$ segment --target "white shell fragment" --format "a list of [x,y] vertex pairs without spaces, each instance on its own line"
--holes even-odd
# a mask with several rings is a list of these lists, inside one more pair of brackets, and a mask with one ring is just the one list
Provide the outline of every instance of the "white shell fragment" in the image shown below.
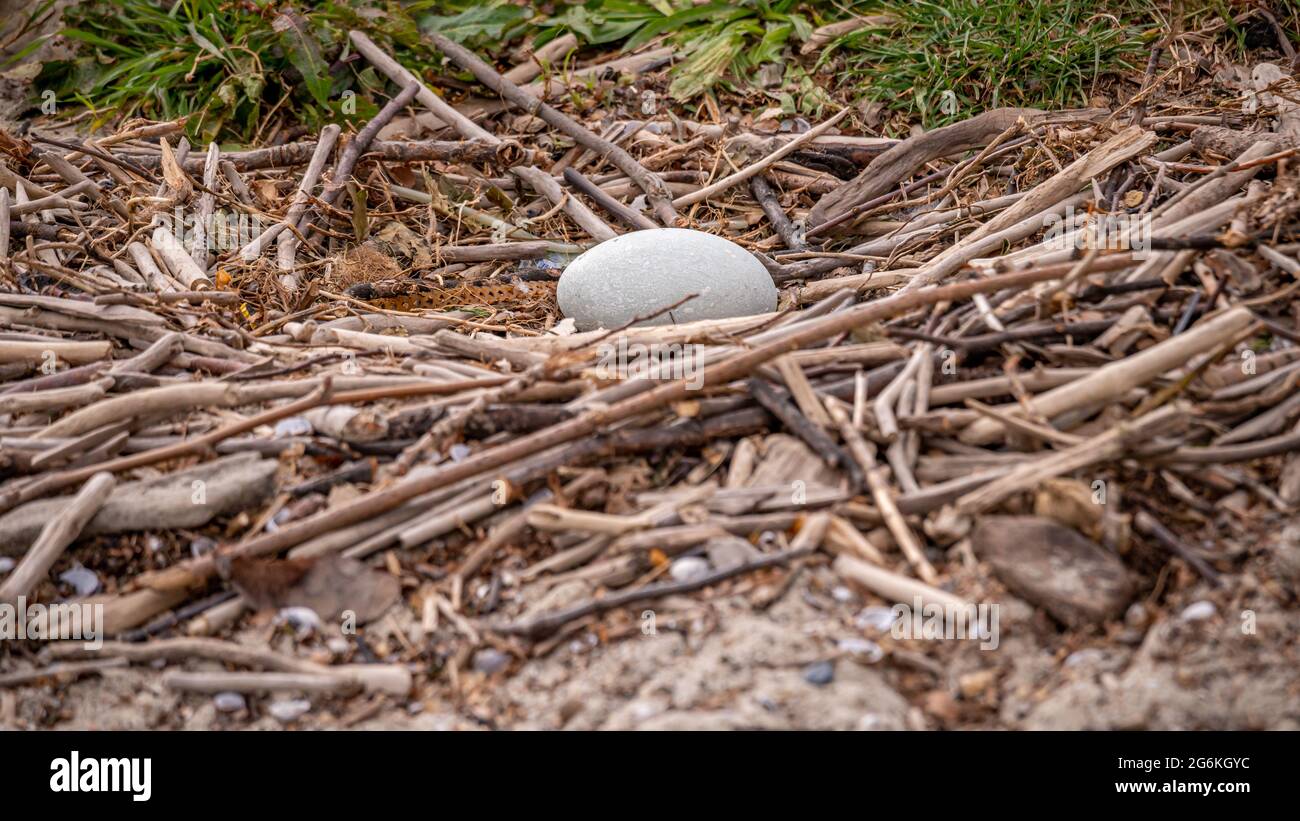
[[561,311],[576,322],[578,329],[617,328],[670,306],[691,294],[699,295],[671,311],[637,323],[641,325],[662,325],[752,315],[776,310],[777,290],[762,263],[742,247],[723,238],[695,230],[664,228],[636,231],[610,239],[583,253],[566,268],[558,282],[557,297]]

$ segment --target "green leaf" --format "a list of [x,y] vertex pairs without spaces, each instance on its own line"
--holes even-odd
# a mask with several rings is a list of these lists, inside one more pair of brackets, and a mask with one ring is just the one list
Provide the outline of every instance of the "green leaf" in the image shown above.
[[200,34],[193,23],[187,23],[187,29],[192,40],[204,50],[208,52],[218,59],[229,64],[226,55],[220,50],[208,39]]
[[532,18],[534,12],[529,8],[496,2],[473,6],[457,14],[448,16],[426,15],[419,20],[420,28],[426,31],[435,31],[458,43],[470,45],[486,40],[500,42],[507,39],[507,32]]
[[281,33],[281,41],[291,63],[302,76],[306,87],[314,100],[322,106],[328,106],[332,83],[328,74],[328,68],[321,56],[319,45],[307,30],[306,21],[294,15],[280,12],[273,21],[273,28]]

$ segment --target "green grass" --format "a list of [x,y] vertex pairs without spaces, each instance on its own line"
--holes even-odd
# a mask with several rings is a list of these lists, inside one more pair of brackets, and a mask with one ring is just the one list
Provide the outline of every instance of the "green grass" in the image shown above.
[[117,0],[79,4],[66,9],[63,36],[82,45],[75,60],[47,62],[36,86],[55,89],[59,100],[78,100],[101,116],[140,116],[164,120],[190,114],[189,132],[202,139],[252,140],[272,110],[292,117],[312,128],[326,121],[366,119],[376,108],[363,93],[350,98],[343,93],[382,89],[384,81],[362,62],[356,69],[337,64],[345,52],[347,30],[356,26],[403,50],[407,62],[419,70],[437,60],[437,53],[421,44],[419,31],[409,12],[431,4],[384,4],[353,2],[286,3],[246,0]]
[[[363,63],[339,64],[347,52],[346,32],[360,27],[392,50],[406,66],[429,76],[446,71],[437,52],[421,38],[421,30],[436,30],[483,53],[499,53],[528,34],[540,45],[570,30],[586,45],[620,45],[628,51],[664,35],[680,49],[669,93],[686,101],[764,62],[780,61],[782,49],[805,38],[822,19],[816,12],[796,12],[797,0],[720,0],[698,5],[689,0],[597,0],[548,6],[549,14],[537,10],[533,4],[500,0],[452,0],[448,2],[366,2],[362,0],[329,0],[319,3],[254,0],[101,0],[68,7],[62,35],[82,45],[77,59],[47,63],[37,86],[54,89],[60,100],[75,99],[106,119],[112,116],[141,116],[164,120],[191,113],[190,134],[203,139],[252,140],[263,128],[269,111],[293,116],[311,129],[328,120],[366,119],[375,109],[370,93],[382,89],[385,81]],[[356,92],[354,111],[344,107],[347,91]],[[828,4],[804,4],[835,12]]]
[[[362,60],[350,60],[346,33],[361,27],[409,67],[427,78],[454,73],[472,85],[472,78],[447,65],[421,34],[434,29],[486,56],[500,57],[528,35],[539,46],[567,31],[575,34],[582,45],[629,50],[663,39],[678,49],[668,91],[679,101],[690,101],[715,88],[755,91],[749,82],[760,65],[774,63],[784,68],[782,87],[764,91],[770,105],[816,117],[830,100],[878,100],[890,111],[931,128],[1002,104],[1056,108],[1086,106],[1093,91],[1113,74],[1140,75],[1159,29],[1159,8],[1148,0],[872,0],[868,2],[795,0],[557,0],[548,3],[502,0],[91,0],[65,9],[65,35],[83,46],[75,60],[48,63],[36,87],[55,89],[60,101],[79,100],[104,120],[117,115],[169,119],[189,114],[192,137],[246,142],[265,132],[274,118],[314,128],[327,121],[368,119],[388,82]],[[820,62],[836,67],[834,76],[822,75],[792,57],[816,27],[851,15],[892,14],[895,23],[846,35],[821,51]],[[1231,0],[1192,0],[1180,7],[1185,31],[1243,10]],[[1274,3],[1281,25],[1297,31],[1300,0]],[[1246,31],[1234,26],[1222,34],[1223,42],[1245,49]]]
[[883,2],[859,10],[887,13],[897,19],[894,25],[862,30],[841,38],[824,52],[822,60],[843,56],[849,83],[859,85],[865,96],[918,119],[927,127],[941,125],[997,106],[1026,106],[1060,108],[1087,106],[1095,83],[1113,72],[1143,72],[1153,39],[1152,18],[1138,3],[1107,3],[1121,13],[1103,11],[1091,0],[934,0],[914,2]]
[[830,3],[801,3],[796,0],[718,0],[697,4],[691,0],[588,0],[582,3],[558,4],[550,15],[535,13],[503,0],[487,3],[477,0],[454,4],[467,6],[458,14],[426,15],[420,24],[474,45],[489,46],[511,36],[533,33],[539,46],[564,32],[572,32],[586,45],[621,45],[622,50],[633,50],[663,35],[678,48],[679,63],[674,67],[670,93],[678,100],[689,100],[725,81],[728,75],[743,76],[761,63],[779,61],[783,47],[802,41],[825,18],[834,19],[843,13]]

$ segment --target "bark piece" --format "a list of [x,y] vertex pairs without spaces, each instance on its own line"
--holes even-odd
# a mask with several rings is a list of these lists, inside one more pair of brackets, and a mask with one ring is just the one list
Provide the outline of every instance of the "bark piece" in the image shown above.
[[985,145],[1023,117],[1029,120],[1042,115],[1037,109],[1002,108],[989,111],[972,118],[904,140],[880,155],[853,181],[823,196],[808,215],[808,226],[816,226],[846,214],[856,206],[892,189],[900,182],[907,179],[929,161]]
[[[264,460],[254,454],[240,454],[220,459],[188,470],[148,480],[121,484],[116,488],[100,510],[82,531],[82,535],[108,534],[134,531],[200,527],[218,516],[233,513],[260,503],[274,491],[277,462],[272,459]],[[64,514],[68,498],[52,498],[31,502],[0,516],[0,555],[18,555],[32,544],[48,521]]]
[[271,559],[236,557],[230,561],[226,572],[232,584],[254,608],[308,607],[324,620],[334,620],[349,612],[354,613],[357,624],[364,624],[380,616],[400,598],[400,583],[391,575],[374,571],[358,560],[338,555],[329,555],[317,558]]
[[1044,609],[1056,619],[1071,627],[1097,624],[1121,615],[1135,592],[1130,574],[1120,559],[1075,531],[1041,517],[991,516],[980,520],[972,534],[972,544],[977,555],[990,564],[997,577],[1015,594]]

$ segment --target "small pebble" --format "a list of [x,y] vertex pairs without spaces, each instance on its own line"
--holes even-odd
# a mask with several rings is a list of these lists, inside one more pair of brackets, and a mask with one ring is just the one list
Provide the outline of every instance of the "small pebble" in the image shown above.
[[832,598],[836,601],[842,603],[851,603],[858,600],[858,596],[856,592],[846,586],[838,585],[831,590]]
[[315,611],[307,607],[298,606],[282,608],[277,615],[277,622],[290,625],[295,631],[298,637],[304,637],[321,629],[323,625],[319,616]]
[[996,680],[996,672],[992,670],[981,670],[962,675],[957,682],[964,699],[976,699],[985,693]]
[[628,710],[636,722],[640,722],[648,720],[663,713],[664,709],[663,705],[651,699],[640,699],[629,705]]
[[471,453],[471,449],[462,443],[457,443],[452,445],[449,451],[449,456],[454,463],[458,463],[469,457]]
[[1084,665],[1096,664],[1104,660],[1105,655],[1102,650],[1095,648],[1086,648],[1072,653],[1066,658],[1063,664],[1065,668],[1072,668]]
[[75,564],[72,568],[60,574],[58,578],[62,582],[72,586],[77,596],[89,596],[99,591],[101,586],[98,576],[92,571],[79,564]]
[[191,541],[190,546],[191,555],[196,558],[210,552],[217,547],[216,541],[208,537],[200,536]]
[[855,619],[855,625],[861,629],[871,629],[882,633],[891,631],[894,621],[893,609],[879,606],[863,608]]
[[702,558],[689,556],[679,558],[673,561],[669,571],[671,576],[675,581],[684,582],[700,578],[708,574],[710,567],[707,561]]
[[1129,627],[1139,628],[1145,626],[1150,618],[1146,608],[1140,602],[1134,602],[1127,610],[1125,614],[1125,622]]
[[491,647],[478,650],[474,655],[472,663],[475,670],[486,675],[492,675],[506,668],[510,661],[510,655]]
[[284,419],[277,422],[274,428],[274,438],[290,438],[298,436],[310,436],[314,431],[312,425],[306,418],[299,416]]
[[232,713],[244,710],[246,707],[246,701],[242,694],[235,692],[221,692],[214,695],[213,699],[213,703],[215,707],[219,712]]
[[889,728],[889,724],[884,717],[877,713],[868,713],[861,716],[856,724],[856,730],[861,731],[877,731]]
[[1217,608],[1211,601],[1201,600],[1190,605],[1181,612],[1180,619],[1184,621],[1203,621],[1214,617],[1217,613]]
[[818,686],[824,686],[829,684],[834,680],[835,670],[833,662],[829,661],[819,661],[811,664],[804,668],[803,675],[804,680],[813,685]]
[[270,715],[282,723],[294,721],[311,710],[311,702],[305,699],[297,699],[272,702],[267,708]]
[[836,643],[839,650],[853,656],[857,659],[866,663],[873,664],[881,660],[884,655],[883,650],[876,642],[860,638],[845,638]]

